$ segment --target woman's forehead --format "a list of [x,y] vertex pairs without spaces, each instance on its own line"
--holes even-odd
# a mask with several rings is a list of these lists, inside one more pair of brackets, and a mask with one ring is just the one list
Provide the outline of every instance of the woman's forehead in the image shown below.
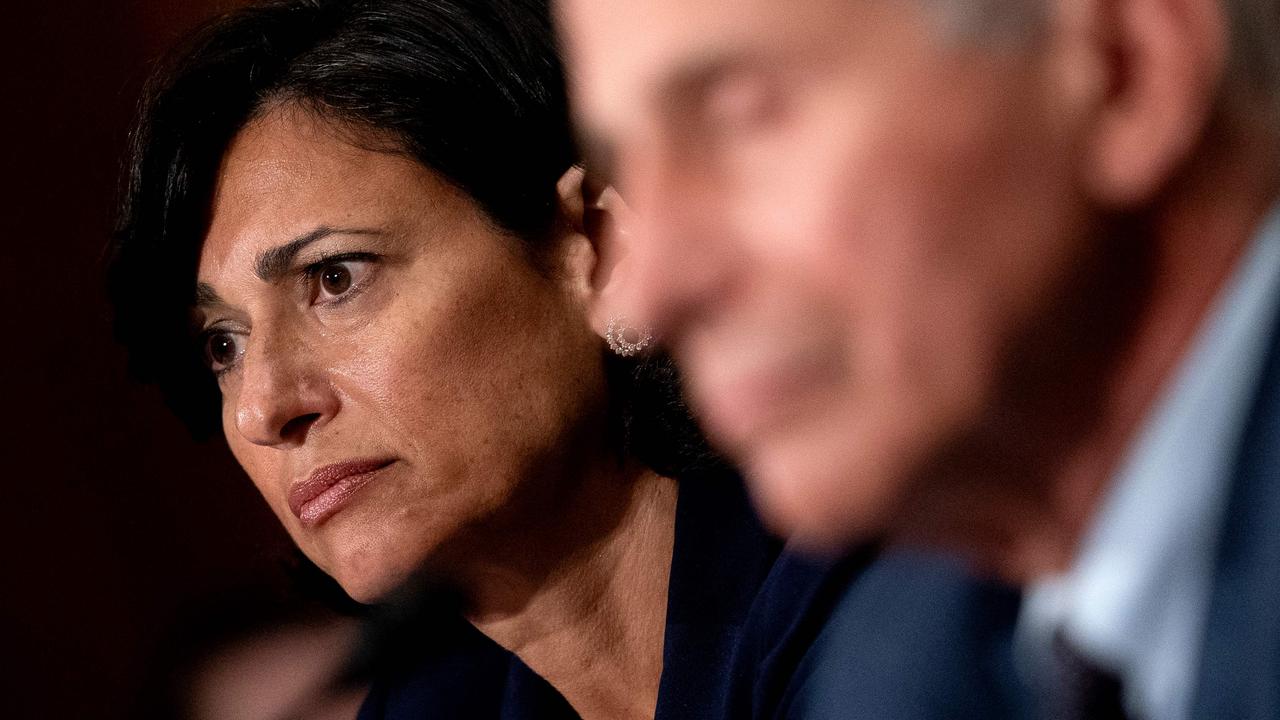
[[458,195],[431,171],[404,155],[375,151],[352,144],[350,135],[335,128],[333,123],[302,111],[272,111],[246,126],[231,143],[221,165],[211,205],[210,225],[201,247],[200,275],[221,268],[247,269],[263,251],[325,227],[391,228],[421,221],[425,212],[435,222],[445,222],[458,214]]
[[314,211],[320,207],[392,199],[407,181],[416,180],[416,164],[402,157],[360,148],[348,141],[328,122],[302,112],[274,111],[250,123],[231,142],[220,166],[211,208],[214,222],[269,218]]

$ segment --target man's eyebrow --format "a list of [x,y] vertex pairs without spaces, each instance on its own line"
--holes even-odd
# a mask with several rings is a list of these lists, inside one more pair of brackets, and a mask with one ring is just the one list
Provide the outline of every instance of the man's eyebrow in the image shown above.
[[308,245],[330,236],[339,234],[356,235],[373,235],[382,234],[380,230],[357,228],[335,228],[327,226],[320,226],[283,245],[263,251],[257,258],[255,264],[255,274],[265,282],[274,282],[287,273],[298,253]]
[[756,53],[742,49],[722,48],[706,50],[672,67],[664,77],[660,93],[661,101],[667,112],[677,116],[688,112],[718,83],[726,78],[755,66],[767,65],[765,61]]
[[[653,92],[663,112],[673,117],[684,116],[709,87],[725,76],[753,61],[753,54],[727,49],[711,49],[699,53],[662,72]],[[617,179],[617,162],[616,149],[606,134],[580,121],[576,126],[576,139],[587,175],[606,185],[614,185]]]

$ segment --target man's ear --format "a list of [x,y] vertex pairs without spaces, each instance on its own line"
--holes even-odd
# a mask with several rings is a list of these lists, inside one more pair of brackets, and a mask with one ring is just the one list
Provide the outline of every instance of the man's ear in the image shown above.
[[558,183],[562,213],[573,236],[568,239],[566,260],[571,283],[587,310],[591,326],[603,337],[610,317],[626,314],[626,308],[617,307],[616,297],[627,282],[628,263],[630,210],[615,189],[598,181],[578,167],[568,170]]
[[[1088,35],[1107,78],[1084,151],[1084,180],[1095,201],[1115,209],[1129,209],[1146,203],[1161,191],[1192,152],[1210,120],[1224,75],[1228,48],[1227,28],[1221,0],[1096,0],[1092,4],[1097,17]],[[1060,0],[1064,4],[1076,4],[1081,0]]]

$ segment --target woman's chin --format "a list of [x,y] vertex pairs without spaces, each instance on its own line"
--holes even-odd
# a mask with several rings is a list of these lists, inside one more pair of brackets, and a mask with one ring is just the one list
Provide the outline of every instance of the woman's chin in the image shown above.
[[404,567],[386,562],[386,558],[376,558],[377,554],[363,553],[340,554],[336,557],[331,556],[323,562],[317,560],[316,564],[325,572],[330,575],[350,598],[362,604],[375,604],[385,600],[403,586],[413,575],[413,566]]
[[367,605],[376,604],[385,600],[401,587],[403,579],[398,577],[391,579],[385,576],[369,575],[346,576],[341,574],[335,575],[335,579],[349,597],[359,603]]

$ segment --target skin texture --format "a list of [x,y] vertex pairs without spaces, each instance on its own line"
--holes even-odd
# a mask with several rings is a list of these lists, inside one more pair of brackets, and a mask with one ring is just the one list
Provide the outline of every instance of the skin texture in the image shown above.
[[590,166],[615,182],[633,210],[630,312],[652,323],[688,375],[694,399],[717,443],[746,466],[765,515],[799,541],[832,546],[874,533],[953,547],[1016,579],[1065,565],[1117,459],[1275,192],[1274,178],[1261,160],[1274,156],[1274,135],[1251,106],[1219,103],[1226,46],[1222,9],[1216,0],[1130,0],[1049,3],[1045,21],[1021,33],[947,35],[945,19],[921,3],[884,0],[725,1],[563,0],[558,4]]
[[[223,426],[230,448],[301,549],[358,600],[374,602],[422,567],[463,591],[472,621],[558,687],[585,716],[630,717],[652,712],[660,669],[666,586],[651,580],[668,574],[674,519],[674,482],[619,460],[607,439],[602,344],[585,311],[594,298],[595,244],[569,221],[541,264],[534,264],[519,241],[497,230],[470,199],[406,156],[362,148],[352,133],[287,105],[268,112],[239,133],[225,156],[199,267],[205,298],[197,313],[223,393]],[[315,522],[302,522],[289,507],[288,490],[319,467],[365,458],[388,462],[337,511]],[[303,247],[277,276],[263,277],[263,256],[319,228],[336,231]],[[576,193],[572,176],[563,184],[569,211]]]

